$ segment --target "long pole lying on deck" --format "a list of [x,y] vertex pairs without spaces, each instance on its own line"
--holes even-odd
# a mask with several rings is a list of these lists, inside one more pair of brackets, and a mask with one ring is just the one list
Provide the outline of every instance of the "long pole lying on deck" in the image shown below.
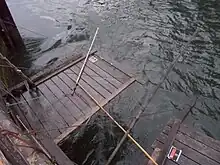
[[99,30],[99,27],[97,27],[96,31],[91,44],[86,56],[83,64],[80,71],[78,76],[76,82],[75,86],[71,95],[73,96],[75,92],[80,80],[86,65],[91,51],[92,49],[96,38]]

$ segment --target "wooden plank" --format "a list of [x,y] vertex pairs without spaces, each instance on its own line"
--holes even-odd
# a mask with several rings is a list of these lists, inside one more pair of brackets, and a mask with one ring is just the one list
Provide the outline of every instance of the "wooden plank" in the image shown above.
[[[157,161],[159,156],[161,152],[161,149],[157,147],[156,147],[153,152],[151,156],[151,157],[155,162],[159,162]],[[155,165],[153,161],[149,160],[147,164],[148,165]]]
[[[98,58],[102,59],[103,62],[108,63],[111,65],[112,65],[129,76],[130,77],[134,77],[134,73],[136,73],[136,70],[133,70],[133,68],[126,64],[120,63],[113,59],[108,56],[103,57],[99,55],[95,55],[96,57],[98,56]],[[137,79],[136,81],[138,82]]]
[[208,147],[205,145],[188,137],[189,136],[184,136],[183,134],[179,133],[178,133],[176,137],[177,140],[183,144],[187,145],[187,146],[192,148],[205,155],[207,156],[205,157],[209,157],[209,158],[214,160],[220,164],[220,152],[216,152],[218,151],[211,149],[213,148]]
[[57,71],[53,72],[53,74],[51,74],[45,78],[35,82],[36,85],[38,85],[45,82],[45,81],[49,80],[53,77],[57,75],[65,70],[66,70],[74,65],[79,62],[85,59],[85,56],[84,56],[82,57],[81,57],[69,64],[62,68]]
[[58,144],[76,129],[81,125],[88,119],[93,115],[99,110],[99,107],[97,106],[95,107],[93,107],[90,112],[86,113],[84,117],[79,119],[79,120],[75,122],[72,126],[68,128],[59,136],[53,141],[57,144]]
[[[89,103],[87,103],[85,99],[82,99],[82,98],[77,95],[79,94],[75,94],[72,96],[73,95],[69,95],[69,97],[76,105],[77,103],[77,105],[83,114],[84,114],[88,111],[90,111],[91,107],[90,108]],[[58,76],[61,80],[62,81],[63,81],[68,89],[67,90],[67,91],[71,91],[75,85],[75,83],[67,76],[63,73],[59,74]]]
[[[77,121],[78,122],[74,123],[74,126],[69,128],[63,133],[58,137],[55,139],[55,143],[57,144],[61,141],[72,132],[78,127],[75,125],[79,125],[81,124],[86,120],[97,112],[100,108],[101,107],[97,106],[93,108],[90,113],[86,114],[85,118]],[[134,80],[136,79],[132,78],[131,79],[122,85],[121,88],[116,91],[112,94],[111,95],[108,99],[103,100],[103,101],[99,104],[103,107],[114,98],[119,94],[125,89],[133,83],[136,81]]]
[[[166,165],[172,165],[170,164],[175,165],[175,164],[178,165],[176,164],[181,165],[199,165],[199,164],[185,156],[186,155],[182,154],[178,162],[177,163],[172,161],[168,159],[166,162]],[[152,145],[153,148],[162,148],[164,144],[159,141],[156,140]]]
[[[47,98],[51,104],[57,111],[58,114],[63,118],[67,125],[68,126],[73,122],[73,118],[69,111],[67,109],[58,99],[46,85],[45,83],[38,85],[39,90],[41,90],[41,91]],[[61,133],[63,131],[62,129]]]
[[161,165],[165,164],[165,163],[167,159],[166,155],[168,154],[169,150],[172,145],[174,141],[178,130],[181,123],[181,121],[179,120],[175,120],[172,126],[170,131],[169,131],[167,140],[163,147],[159,157],[158,158],[158,164],[162,164]]
[[[23,104],[20,99],[21,98],[16,98],[16,102],[14,99],[10,99],[8,100],[10,104],[8,107],[9,110],[8,110],[10,113],[12,119],[14,120],[15,124],[20,125],[20,124],[17,120],[16,114],[17,115],[22,119],[22,120],[25,125],[28,129],[32,129],[31,125],[29,123],[27,116],[29,112],[28,111]],[[4,109],[3,107],[2,109]],[[19,102],[21,103],[18,103]]]
[[[88,67],[102,77],[108,77],[107,81],[117,88],[118,88],[120,87],[122,83],[116,79],[111,75],[106,72],[91,62],[89,60],[87,63],[87,67]],[[82,65],[81,61],[79,64]]]
[[72,96],[69,92],[73,90],[66,84],[65,79],[64,80],[59,77],[59,75],[56,77],[54,77],[58,79],[55,81],[61,81],[59,82],[63,84],[60,87],[60,88],[63,92],[63,93],[67,95],[70,100],[75,104],[78,109],[79,113],[81,113],[81,115],[84,115],[85,112],[88,107],[87,104],[86,104],[76,95]]
[[[174,142],[174,146],[175,146],[180,149],[182,149],[183,153],[181,153],[190,159],[198,163],[199,164],[204,165],[202,164],[215,165],[219,165],[219,163],[212,159],[211,159],[204,155],[199,152],[198,151],[191,148],[176,140]],[[167,135],[163,133],[161,133],[161,134],[157,140],[161,142],[161,143],[165,143],[167,139]]]
[[[86,82],[82,79],[80,82],[80,83],[83,87],[84,88],[95,98],[96,98],[97,101],[100,102],[105,98],[102,96],[94,89]],[[63,72],[65,73],[65,74],[74,81],[77,79],[77,75],[70,69],[67,70]]]
[[5,156],[2,152],[1,150],[0,153],[0,165],[11,165],[5,157]]
[[[32,128],[39,128],[41,129],[39,130],[35,130],[36,132],[36,137],[38,140],[48,152],[49,154],[57,165],[75,165],[63,152],[53,141],[52,139],[51,139],[47,136],[44,135],[48,134],[42,129],[41,128],[43,128],[43,125],[39,125],[37,124],[39,121],[37,120],[37,123],[32,122],[30,122]],[[24,165],[27,163],[24,161],[22,161],[22,156],[19,156],[19,152],[14,145],[10,145],[10,142],[11,141],[4,141],[3,145],[5,148],[3,149],[1,148],[4,154],[4,155],[8,155],[5,157],[9,158],[10,162],[14,164],[12,165],[16,165],[17,163],[17,161],[19,165]],[[1,140],[1,142],[8,136],[2,135]],[[10,159],[10,157],[16,158],[14,160]],[[26,107],[28,107],[29,109],[28,103]],[[9,142],[9,145],[6,144],[8,144]],[[6,151],[11,151],[9,152]],[[29,164],[28,162],[27,164]],[[34,115],[35,117],[35,114]],[[39,131],[41,132],[38,132]]]
[[[41,122],[45,129],[52,138],[54,138],[60,135],[60,133],[58,129],[57,131],[57,127],[53,121],[51,121],[45,109],[44,100],[45,99],[44,96],[40,95],[34,95],[34,92],[27,92],[23,93],[23,95],[24,99],[25,98],[29,105],[31,109],[35,114],[38,120]],[[38,99],[33,99],[36,98]]]
[[[88,76],[88,74],[84,72],[85,73],[83,73],[81,78],[86,82],[92,86],[97,92],[105,98],[107,98],[111,93],[107,90],[105,90],[107,89],[92,78],[93,77]],[[74,65],[75,66],[71,67],[71,70],[75,72],[77,75],[80,71],[80,68]],[[83,70],[85,71],[88,69]]]
[[[185,135],[180,132],[178,132],[176,136],[176,140],[189,147],[205,155],[211,159],[212,159],[220,163],[220,152],[217,151],[196,140],[191,138],[190,137]],[[170,127],[165,127],[164,131],[162,132],[165,134],[169,132],[170,132]]]
[[66,85],[58,76],[56,76],[51,79],[54,83],[59,88],[63,94],[64,95],[67,97],[65,98],[69,100],[68,103],[71,107],[71,109],[70,109],[72,114],[73,114],[76,119],[83,115],[83,113],[82,113],[80,108],[70,99],[71,94],[71,90]]
[[30,124],[32,129],[35,131],[43,131],[42,134],[46,135],[44,136],[49,136],[48,132],[43,130],[45,130],[45,129],[42,123],[39,119],[35,113],[31,108],[29,105],[29,104],[23,96],[24,95],[21,95],[19,100],[23,103],[21,104],[20,105],[25,114],[27,119],[28,119],[29,124]]
[[45,82],[45,84],[57,98],[61,103],[65,106],[69,113],[69,115],[73,117],[72,120],[71,124],[72,123],[74,123],[77,119],[73,113],[73,104],[69,98],[62,92],[52,80],[49,80]]
[[[47,137],[47,132],[43,131],[44,130],[42,125],[41,124],[40,128],[41,128],[39,133],[36,129],[35,132],[36,130],[36,137],[37,139],[48,152],[55,162],[59,165],[76,165],[71,161],[69,159],[63,152],[53,141],[48,135]],[[33,128],[36,127],[40,127],[39,126],[32,122],[30,123]]]
[[[55,134],[56,135],[52,136],[53,138],[56,137],[57,132],[59,132],[59,135],[62,131],[58,128],[62,128],[66,126],[67,126],[65,122],[62,118],[53,107],[45,96],[41,91],[42,90],[38,90],[36,94],[37,94],[36,97],[40,97],[39,100],[40,107],[42,107],[41,112],[47,121],[46,123],[48,123],[50,129],[48,130],[47,128],[48,133],[50,134],[51,132]],[[38,103],[37,101],[36,105]],[[42,89],[44,90],[43,87]],[[46,89],[46,86],[45,87]]]
[[[219,141],[207,136],[200,132],[196,131],[195,131],[191,129],[185,125],[181,125],[179,131],[180,132],[190,137],[191,138],[196,140],[217,151],[220,152],[220,141]],[[168,125],[169,126],[170,126],[169,122]]]
[[[78,97],[79,98],[85,102],[88,106],[89,108],[90,106],[90,109],[95,106],[96,106],[94,102],[79,86],[76,90],[74,97],[75,97],[76,94]],[[71,89],[73,89],[71,88],[75,86],[75,82],[69,77],[64,73],[60,73],[59,76],[61,79],[65,80],[66,83]]]
[[123,83],[129,80],[130,78],[130,76],[120,70],[113,65],[109,64],[111,63],[106,62],[98,57],[96,56],[95,55],[96,59],[97,57],[98,59],[94,64],[99,67],[103,69],[106,72],[111,75],[116,79],[122,83]]
[[[51,113],[51,111],[53,112],[48,115],[52,120],[54,120],[55,123],[60,132],[62,132],[62,129],[60,128],[66,128],[68,125],[64,118],[62,116],[59,112],[58,110],[57,112],[56,106],[57,102],[54,101],[56,100],[51,101],[51,97],[54,98],[55,98],[53,94],[47,87],[45,84],[40,84],[38,87],[39,91],[47,100],[47,102],[45,103],[48,108],[47,109],[49,108]],[[58,103],[61,104],[59,101]],[[64,108],[65,110],[65,107],[61,107]],[[59,108],[61,108],[60,106]]]
[[158,163],[162,165],[164,165],[167,159],[166,155],[167,155],[174,141],[179,128],[182,122],[183,122],[190,112],[192,108],[191,107],[194,106],[196,102],[197,98],[190,100],[190,104],[191,106],[190,108],[187,104],[187,106],[184,106],[184,108],[180,115],[180,119],[178,119],[174,120],[170,131],[168,133],[168,138],[166,142],[158,159]]
[[[108,77],[102,77],[96,73],[88,67],[85,67],[85,74],[91,77],[97,82],[105,88],[109,93],[113,93],[113,90],[114,92],[117,88],[112,85],[112,84],[107,81]],[[77,67],[80,68],[79,64],[76,64]]]
[[56,164],[61,165],[76,165],[75,163],[70,160],[60,148],[61,147],[59,147],[50,139],[43,137],[39,137],[37,138],[39,141],[44,147],[48,152],[53,159],[55,160]]
[[0,149],[4,154],[7,159],[14,165],[29,165],[29,164],[22,154],[21,154],[19,150],[6,135],[0,134]]
[[[36,86],[42,83],[43,83],[52,77],[58,74],[67,68],[71,67],[71,66],[80,61],[84,59],[86,57],[77,57],[78,59],[63,67],[61,66],[63,65],[62,62],[54,67],[48,71],[48,69],[47,69],[43,71],[41,71],[30,78],[35,84]],[[24,91],[26,90],[24,81],[8,89],[8,91],[13,93],[13,91]],[[58,69],[56,68],[57,66],[58,68]],[[78,56],[80,55],[75,55]],[[75,59],[75,56],[74,57]]]

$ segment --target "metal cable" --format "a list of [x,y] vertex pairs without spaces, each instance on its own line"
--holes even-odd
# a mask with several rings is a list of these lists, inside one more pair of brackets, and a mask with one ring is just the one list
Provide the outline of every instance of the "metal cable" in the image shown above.
[[3,20],[1,17],[0,20],[1,20],[5,23],[11,25],[15,28],[19,27],[20,28],[33,33],[34,34],[36,34],[42,36],[46,38],[48,38],[46,35],[36,32],[32,30],[31,30],[19,25],[16,25],[6,20]]
[[149,104],[153,99],[155,95],[163,83],[166,79],[170,72],[174,67],[180,57],[183,56],[186,50],[186,49],[192,41],[197,34],[199,30],[198,27],[196,30],[185,45],[183,46],[183,50],[170,65],[167,70],[164,76],[163,76],[161,80],[154,89],[150,97],[146,100],[147,94],[147,93],[141,98],[138,105],[137,104],[138,109],[140,105],[142,105],[141,108],[133,121],[131,121],[129,129],[127,130],[125,134],[120,141],[115,149],[112,153],[107,162],[106,165],[109,165],[113,159],[120,147],[122,145],[126,138],[129,134],[131,130],[139,119],[142,113],[147,109]]

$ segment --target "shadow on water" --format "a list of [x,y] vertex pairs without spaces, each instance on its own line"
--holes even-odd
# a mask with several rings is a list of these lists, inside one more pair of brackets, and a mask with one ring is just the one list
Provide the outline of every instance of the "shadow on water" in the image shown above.
[[[89,40],[90,36],[86,30],[85,28],[81,27],[73,28],[70,26],[68,26],[68,29],[58,34],[55,37],[49,38],[24,37],[23,39],[26,47],[27,52],[21,60],[20,64],[17,64],[21,67],[24,68],[23,70],[26,74],[30,76],[40,71],[41,71],[57,62],[59,60],[65,57],[66,56],[74,56],[74,52],[72,52],[76,47],[77,49],[77,44],[80,46],[86,43],[84,43],[84,42]],[[75,53],[76,55],[77,57],[77,53]]]
[[[115,147],[122,137],[123,136],[123,132],[106,116],[100,113],[95,115],[90,119],[88,123],[84,123],[85,125],[84,127],[83,125],[74,133],[67,137],[67,139],[60,144],[61,148],[65,152],[68,157],[78,164],[85,165],[95,165],[104,164],[107,160],[110,155],[113,151]],[[124,152],[127,152],[128,148],[127,147],[127,143],[120,148],[120,149],[117,155],[112,163],[115,164],[115,162],[122,160],[125,154]]]

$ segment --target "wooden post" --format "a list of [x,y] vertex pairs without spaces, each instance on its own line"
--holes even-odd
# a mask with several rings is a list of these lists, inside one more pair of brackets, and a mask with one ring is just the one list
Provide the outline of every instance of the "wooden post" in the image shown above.
[[13,49],[11,50],[20,54],[25,52],[25,46],[23,41],[17,28],[12,16],[8,7],[5,1],[6,0],[0,0],[0,36],[5,42],[8,48],[9,49]]
[[[12,17],[12,16],[8,7],[5,0],[0,0],[0,53],[4,55],[12,63],[15,65],[20,64],[23,58],[22,58],[24,54],[26,51],[24,43]],[[14,86],[17,83],[21,81],[17,75],[17,73],[14,73],[11,68],[4,67],[0,67],[0,80],[2,80],[5,85],[5,86],[10,87]],[[6,65],[4,61],[0,59],[0,65]]]

